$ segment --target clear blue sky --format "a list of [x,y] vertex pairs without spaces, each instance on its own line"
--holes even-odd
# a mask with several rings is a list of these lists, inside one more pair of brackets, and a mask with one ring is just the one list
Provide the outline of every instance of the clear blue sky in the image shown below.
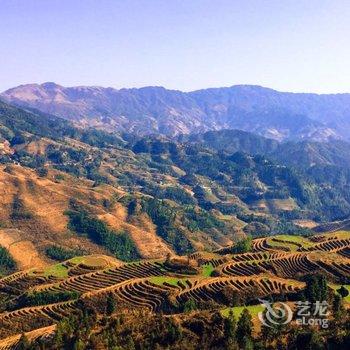
[[350,92],[350,0],[176,0],[0,0],[0,91],[23,83],[53,81],[66,86],[85,85],[111,86],[116,88],[158,85],[185,91],[209,87],[228,86],[239,84],[257,84],[285,91],[324,92]]

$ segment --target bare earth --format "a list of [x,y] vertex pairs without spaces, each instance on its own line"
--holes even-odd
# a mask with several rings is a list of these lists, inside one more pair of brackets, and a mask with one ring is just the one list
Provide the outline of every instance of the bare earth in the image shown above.
[[19,269],[41,268],[45,267],[47,264],[40,256],[34,245],[31,241],[25,240],[21,237],[21,231],[14,229],[0,229],[0,245],[6,248],[16,262]]

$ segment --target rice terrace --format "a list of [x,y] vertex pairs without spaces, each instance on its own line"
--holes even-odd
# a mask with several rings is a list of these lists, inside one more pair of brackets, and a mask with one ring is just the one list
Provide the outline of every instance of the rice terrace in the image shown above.
[[[1,298],[6,301],[9,310],[3,311],[0,315],[1,329],[0,349],[15,349],[24,336],[31,342],[53,338],[58,323],[65,318],[81,312],[87,305],[96,307],[99,327],[103,329],[103,316],[108,308],[108,300],[113,299],[119,309],[112,312],[127,315],[143,315],[161,312],[168,317],[178,321],[180,314],[182,322],[190,314],[205,309],[210,313],[220,312],[223,317],[229,317],[229,310],[240,316],[244,307],[234,305],[245,305],[253,314],[254,332],[258,332],[260,327],[257,321],[257,310],[264,310],[257,299],[274,296],[276,301],[280,300],[287,301],[292,305],[300,298],[305,286],[304,277],[314,271],[325,276],[331,289],[337,290],[342,286],[349,290],[350,284],[350,232],[341,231],[319,234],[308,237],[285,235],[254,239],[251,244],[252,250],[246,253],[232,253],[234,246],[220,249],[213,253],[198,252],[181,257],[169,256],[165,259],[149,260],[127,263],[122,263],[107,256],[99,255],[77,257],[43,269],[31,269],[22,271],[3,277],[0,281]],[[345,308],[350,307],[350,300],[346,297]]]

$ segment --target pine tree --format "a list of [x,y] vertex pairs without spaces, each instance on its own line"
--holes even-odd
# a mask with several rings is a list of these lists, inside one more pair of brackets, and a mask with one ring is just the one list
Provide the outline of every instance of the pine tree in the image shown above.
[[226,348],[229,349],[237,349],[238,347],[236,337],[237,323],[232,310],[231,309],[228,316],[224,321],[224,335],[226,343]]
[[237,326],[236,320],[235,318],[232,310],[230,310],[229,313],[228,317],[224,320],[224,330],[225,338],[230,339],[235,339],[235,335]]
[[238,321],[237,326],[236,337],[238,342],[240,346],[244,348],[248,340],[251,339],[252,333],[253,328],[252,317],[249,312],[248,309],[245,308],[242,313]]
[[347,297],[349,294],[349,293],[348,289],[343,286],[342,286],[338,289],[337,290],[337,291],[341,296],[343,298]]
[[106,311],[107,315],[111,315],[115,312],[116,306],[116,302],[114,297],[112,293],[108,293],[106,304]]

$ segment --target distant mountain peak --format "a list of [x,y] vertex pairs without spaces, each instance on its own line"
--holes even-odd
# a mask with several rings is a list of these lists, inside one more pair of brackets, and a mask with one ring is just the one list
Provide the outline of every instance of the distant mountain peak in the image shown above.
[[54,82],[44,82],[46,83],[41,83],[43,84],[39,85],[45,88],[61,88],[63,87],[59,85]]

